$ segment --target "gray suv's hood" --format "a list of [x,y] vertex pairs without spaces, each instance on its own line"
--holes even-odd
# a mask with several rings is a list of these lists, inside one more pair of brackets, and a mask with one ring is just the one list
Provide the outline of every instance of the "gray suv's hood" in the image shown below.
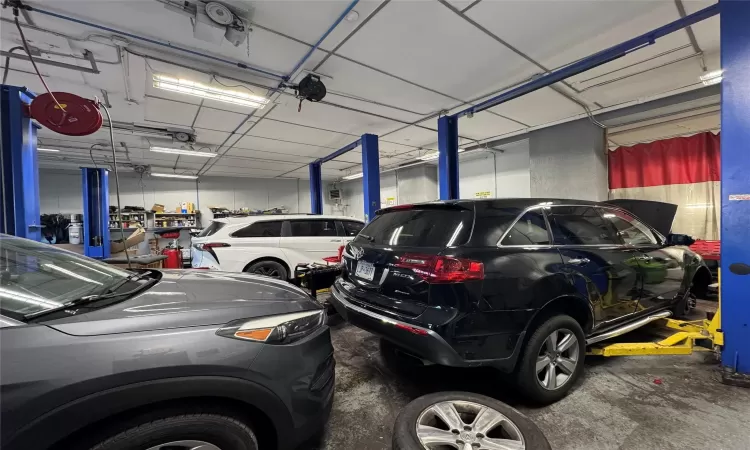
[[194,270],[164,270],[162,279],[152,287],[132,298],[98,310],[49,321],[43,323],[62,332],[73,335],[95,335],[210,325],[222,325],[233,320],[280,314],[321,308],[304,291],[286,282],[256,275]]

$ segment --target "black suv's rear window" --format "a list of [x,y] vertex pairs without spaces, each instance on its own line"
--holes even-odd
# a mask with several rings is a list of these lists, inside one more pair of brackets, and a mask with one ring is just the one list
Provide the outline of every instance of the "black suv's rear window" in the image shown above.
[[202,230],[198,236],[199,237],[204,237],[213,235],[226,225],[226,222],[212,221],[209,226]]
[[440,247],[463,245],[468,239],[473,223],[473,211],[461,209],[415,209],[397,210],[386,212],[378,216],[362,230],[356,239],[357,242],[370,242],[376,244],[391,246]]

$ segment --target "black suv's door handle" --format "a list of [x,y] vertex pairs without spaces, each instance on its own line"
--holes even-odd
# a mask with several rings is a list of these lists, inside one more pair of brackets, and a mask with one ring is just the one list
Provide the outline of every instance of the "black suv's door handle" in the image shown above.
[[585,258],[572,258],[567,261],[567,264],[576,265],[585,265],[589,263],[591,259]]

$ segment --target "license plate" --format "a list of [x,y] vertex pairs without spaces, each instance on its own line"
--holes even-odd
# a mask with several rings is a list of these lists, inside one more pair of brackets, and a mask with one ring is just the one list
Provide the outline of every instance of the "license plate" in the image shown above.
[[364,261],[358,261],[357,266],[355,271],[355,275],[360,278],[370,281],[372,281],[374,277],[375,270],[375,266],[371,263]]

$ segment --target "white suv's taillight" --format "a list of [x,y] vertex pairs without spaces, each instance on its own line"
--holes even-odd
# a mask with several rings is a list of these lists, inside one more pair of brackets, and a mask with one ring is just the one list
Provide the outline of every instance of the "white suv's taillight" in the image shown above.
[[230,322],[218,330],[215,334],[226,337],[275,344],[289,344],[305,337],[326,323],[326,313],[324,309],[264,317],[254,319],[243,319]]

